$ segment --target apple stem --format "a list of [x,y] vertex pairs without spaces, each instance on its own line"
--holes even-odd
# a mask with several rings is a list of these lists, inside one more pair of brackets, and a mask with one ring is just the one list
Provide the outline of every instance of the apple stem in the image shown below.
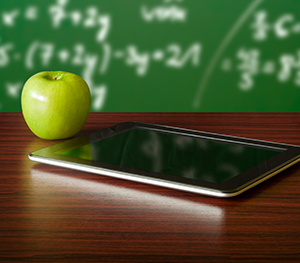
[[55,75],[54,80],[57,80],[57,76],[56,77]]

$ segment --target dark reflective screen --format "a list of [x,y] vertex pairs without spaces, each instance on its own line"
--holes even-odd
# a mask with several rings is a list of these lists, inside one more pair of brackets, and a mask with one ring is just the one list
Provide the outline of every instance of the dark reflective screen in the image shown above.
[[135,129],[123,133],[62,153],[64,155],[126,167],[166,174],[203,181],[214,183],[222,183],[280,153],[280,151],[266,149],[225,142],[174,134],[169,134],[139,129]]

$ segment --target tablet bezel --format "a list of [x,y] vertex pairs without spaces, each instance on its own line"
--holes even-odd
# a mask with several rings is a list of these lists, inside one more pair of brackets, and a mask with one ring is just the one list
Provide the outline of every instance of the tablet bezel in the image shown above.
[[[222,197],[229,197],[237,195],[256,185],[282,171],[300,160],[300,147],[292,145],[278,143],[239,137],[187,129],[137,122],[126,122],[80,137],[71,139],[49,147],[35,151],[28,155],[31,160],[48,164],[115,177],[130,180],[172,188],[192,192],[208,195]],[[122,133],[134,129],[140,129],[164,133],[181,135],[196,138],[204,138],[210,140],[251,146],[254,147],[270,149],[281,151],[279,154],[220,184],[169,175],[126,167],[120,167],[120,166],[93,161],[62,155],[60,153]]]

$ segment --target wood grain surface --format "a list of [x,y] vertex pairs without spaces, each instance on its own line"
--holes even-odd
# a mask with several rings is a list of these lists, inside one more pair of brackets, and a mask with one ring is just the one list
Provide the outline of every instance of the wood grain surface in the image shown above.
[[[35,163],[29,160],[27,156],[31,151],[57,143],[59,141],[45,141],[32,134],[20,113],[0,113],[0,262],[252,262],[300,262],[300,163],[237,197],[225,199],[210,197],[87,173]],[[180,127],[291,144],[300,145],[300,115],[296,113],[91,113],[85,126],[77,136],[84,135],[126,121],[139,121]]]

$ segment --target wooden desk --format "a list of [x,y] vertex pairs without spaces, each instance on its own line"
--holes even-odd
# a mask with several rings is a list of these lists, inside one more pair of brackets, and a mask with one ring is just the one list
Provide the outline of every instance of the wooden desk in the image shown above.
[[[27,159],[27,154],[31,151],[57,143],[57,141],[44,141],[34,136],[27,127],[20,113],[0,113],[0,262],[252,262],[300,262],[300,163],[294,166],[254,188],[235,198],[223,199],[209,197],[127,181],[35,163]],[[140,121],[168,125],[286,143],[300,145],[300,114],[294,113],[200,113],[196,114],[138,113],[121,114],[117,113],[90,114],[87,123],[79,135],[86,134],[125,121]]]

